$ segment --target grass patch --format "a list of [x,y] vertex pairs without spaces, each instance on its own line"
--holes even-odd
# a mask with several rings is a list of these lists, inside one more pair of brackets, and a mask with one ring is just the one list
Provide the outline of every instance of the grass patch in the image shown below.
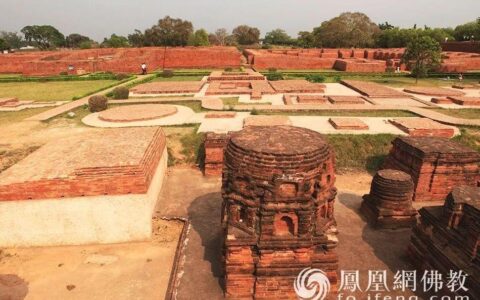
[[373,175],[379,168],[388,154],[391,147],[391,143],[396,136],[389,134],[380,134],[378,135],[326,135],[327,140],[335,149],[337,167],[338,171],[343,172],[362,170],[366,170]]
[[186,106],[190,108],[195,112],[204,112],[209,110],[202,108],[201,103],[201,101],[197,101],[191,100],[193,101],[172,101],[162,102],[158,104],[166,104],[179,105]]
[[169,155],[169,164],[170,166],[182,164],[185,165],[192,165],[203,166],[204,158],[203,145],[204,135],[203,133],[197,134],[197,131],[200,125],[183,125],[181,126],[176,126],[162,127],[167,137],[167,148]]
[[91,81],[69,81],[47,82],[22,82],[0,83],[0,97],[16,97],[22,100],[49,101],[65,101],[70,100],[75,97],[80,97],[83,95],[106,88],[118,82],[115,80],[93,80]]
[[300,116],[334,116],[357,117],[417,117],[417,115],[408,111],[398,110],[360,110],[330,110],[308,111],[263,111],[261,110],[256,112],[261,115],[277,115]]
[[433,110],[433,111],[454,117],[468,119],[480,119],[480,109],[450,109],[436,108],[431,110]]
[[457,136],[454,137],[453,140],[473,149],[480,152],[480,127],[462,127],[460,128],[461,132],[461,135]]
[[239,104],[239,97],[223,97],[225,98],[220,98],[223,102],[224,106],[229,107],[234,107],[234,106]]
[[25,119],[53,108],[54,107],[44,107],[40,108],[31,108],[18,111],[14,111],[6,112],[4,111],[0,112],[0,126],[7,125],[14,123],[19,122]]

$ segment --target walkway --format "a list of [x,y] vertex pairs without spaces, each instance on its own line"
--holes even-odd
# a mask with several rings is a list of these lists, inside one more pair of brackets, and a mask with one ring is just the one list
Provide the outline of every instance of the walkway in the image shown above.
[[143,80],[147,77],[153,75],[138,75],[137,78],[131,80],[115,86],[88,96],[68,103],[64,105],[56,107],[50,110],[48,110],[39,114],[26,119],[28,121],[45,121],[61,114],[65,113],[82,106],[88,103],[88,99],[92,96],[97,95],[102,95],[107,93],[113,91],[116,87],[123,86]]

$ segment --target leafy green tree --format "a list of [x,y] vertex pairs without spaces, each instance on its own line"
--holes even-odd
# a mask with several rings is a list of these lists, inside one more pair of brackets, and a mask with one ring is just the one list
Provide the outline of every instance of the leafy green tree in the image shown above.
[[412,75],[414,75],[417,83],[419,78],[427,76],[429,71],[435,69],[440,65],[441,61],[441,52],[442,50],[440,45],[437,41],[430,37],[426,35],[417,35],[411,39],[407,45],[405,52],[402,59],[402,63],[406,64],[412,72]]
[[0,38],[0,51],[9,50],[10,48],[10,46],[4,39]]
[[454,36],[457,41],[467,41],[472,39],[479,40],[480,38],[480,21],[478,18],[477,21],[470,22],[457,26],[454,30]]
[[290,45],[294,43],[293,39],[282,29],[276,29],[266,33],[265,37],[263,41],[264,44],[277,45]]
[[165,18],[159,20],[158,24],[145,31],[145,45],[152,46],[186,46],[190,38],[193,33],[193,26],[191,22],[180,19],[174,19],[167,15]]
[[381,31],[377,24],[373,23],[368,16],[362,13],[354,13],[346,12],[330,20],[323,22],[320,27],[315,28],[313,32],[315,39],[315,43],[317,47],[345,48],[348,47],[372,47],[375,42],[375,36]]
[[387,22],[383,23],[378,24],[378,25],[380,29],[380,30],[384,31],[382,30],[387,30],[395,28],[396,27],[392,25]]
[[41,50],[45,50],[57,47],[65,46],[65,36],[54,27],[49,25],[33,25],[24,27],[21,31],[24,35],[27,43],[40,49]]
[[8,45],[10,49],[18,49],[24,46],[24,42],[22,38],[22,36],[15,32],[9,32],[4,31],[0,32],[0,39],[4,40],[7,45]]
[[128,35],[128,40],[130,44],[134,47],[141,47],[145,46],[145,36],[140,30],[136,29],[135,29],[134,33]]
[[296,42],[299,47],[306,48],[311,48],[315,47],[315,39],[314,35],[310,32],[306,31],[302,31],[298,33],[297,41]]
[[401,29],[395,26],[395,28],[384,30],[376,36],[376,46],[382,48],[395,48],[406,47],[409,41],[419,35],[428,36],[432,38],[438,42],[444,42],[447,37],[450,40],[454,39],[451,29],[436,28],[432,29],[427,27],[426,29]]
[[127,38],[123,36],[119,36],[115,34],[112,34],[110,38],[105,38],[101,45],[102,47],[109,48],[116,48],[129,47],[130,45]]
[[74,33],[69,35],[66,38],[66,46],[72,48],[80,48],[80,45],[86,43],[92,43],[92,41],[89,37],[81,35],[81,34]]
[[208,46],[210,45],[208,32],[207,31],[203,29],[198,29],[200,30],[195,31],[195,33],[191,35],[191,37],[189,41],[189,45],[194,46]]
[[239,25],[241,26],[237,26],[232,32],[232,36],[233,35],[237,43],[241,45],[247,45],[258,44],[260,39],[260,31],[258,28],[247,26],[249,25]]

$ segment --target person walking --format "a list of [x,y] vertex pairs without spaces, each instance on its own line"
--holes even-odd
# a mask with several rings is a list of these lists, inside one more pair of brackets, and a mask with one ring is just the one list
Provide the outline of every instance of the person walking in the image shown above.
[[147,73],[147,67],[146,63],[142,63],[141,67],[142,71],[142,75],[146,75]]

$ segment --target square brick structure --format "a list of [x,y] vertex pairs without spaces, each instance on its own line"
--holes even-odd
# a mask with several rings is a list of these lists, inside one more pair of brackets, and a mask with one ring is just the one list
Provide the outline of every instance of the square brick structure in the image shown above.
[[152,230],[151,220],[167,167],[166,137],[160,128],[127,128],[103,130],[94,130],[48,143],[19,162],[0,174],[0,247],[21,247],[88,244],[97,243],[115,243],[145,240],[150,238]]
[[[296,97],[298,104],[326,104],[327,102],[327,97],[326,97],[322,95],[305,95],[299,94],[301,95],[290,95]],[[284,97],[288,97],[288,95],[284,95]]]
[[361,120],[356,118],[331,118],[330,117],[329,122],[335,129],[340,130],[368,130],[369,126]]
[[417,212],[412,205],[412,199],[414,191],[414,185],[411,176],[401,171],[385,169],[377,172],[372,181],[370,193],[364,196],[361,208],[361,212],[374,227],[395,229],[397,228],[410,227],[416,224],[416,218]]
[[224,230],[225,295],[227,299],[297,299],[293,285],[295,279],[304,268],[316,268],[321,270],[331,282],[333,293],[337,289],[337,280],[338,258],[336,252],[337,241],[334,214],[334,202],[336,195],[334,166],[335,160],[333,151],[321,135],[316,132],[301,128],[285,126],[274,127],[249,127],[232,135],[225,152],[222,186],[223,205],[222,210],[222,223]]
[[334,69],[340,71],[352,72],[371,73],[384,73],[387,66],[386,61],[377,60],[363,59],[357,59],[353,58],[351,59],[339,59],[335,61]]
[[244,121],[244,127],[253,126],[274,126],[287,125],[291,125],[291,122],[288,116],[277,115],[267,116],[257,115],[259,116],[250,116],[245,118]]
[[443,201],[448,194],[452,191],[455,186],[466,185],[475,187],[480,179],[480,154],[474,150],[447,139],[435,137],[398,137],[392,142],[393,146],[382,167],[384,169],[393,169],[402,171],[410,175],[415,185],[414,201]]
[[252,99],[261,99],[263,95],[267,94],[275,94],[275,92],[266,80],[239,80],[235,81],[212,81],[209,85],[205,94],[210,96],[211,95],[244,95],[242,94],[250,95]]
[[204,165],[204,176],[219,176],[222,174],[224,155],[224,150],[226,147],[230,138],[230,134],[221,134],[209,132],[205,135],[204,144],[204,150],[205,154]]
[[454,128],[437,122],[427,118],[396,118],[388,121],[398,128],[411,136],[432,136],[449,138],[453,137],[455,133]]
[[373,98],[409,98],[410,96],[406,94],[385,86],[372,82],[361,81],[349,80],[342,80],[341,83],[346,86],[356,91],[365,96]]
[[324,93],[325,85],[317,83],[312,83],[306,80],[282,80],[278,81],[269,81],[270,84],[276,92],[281,93]]
[[141,84],[129,90],[135,94],[172,94],[179,93],[192,94],[200,92],[205,83],[204,81],[181,81],[177,82],[154,82]]
[[218,71],[213,71],[208,78],[208,81],[223,81],[227,80],[228,81],[249,80],[265,80],[265,76],[261,74],[250,69],[246,69],[245,71],[234,72]]
[[[437,206],[425,207],[420,210],[420,222],[413,230],[410,244],[408,248],[408,256],[413,263],[420,271],[429,270],[439,270],[444,278],[448,278],[450,270],[457,272],[461,270],[466,275],[465,286],[468,291],[460,290],[456,295],[469,297],[463,299],[480,299],[480,250],[478,246],[480,242],[480,187],[473,187],[457,186],[446,198],[443,206]],[[440,295],[451,293],[445,289],[438,294]]]

